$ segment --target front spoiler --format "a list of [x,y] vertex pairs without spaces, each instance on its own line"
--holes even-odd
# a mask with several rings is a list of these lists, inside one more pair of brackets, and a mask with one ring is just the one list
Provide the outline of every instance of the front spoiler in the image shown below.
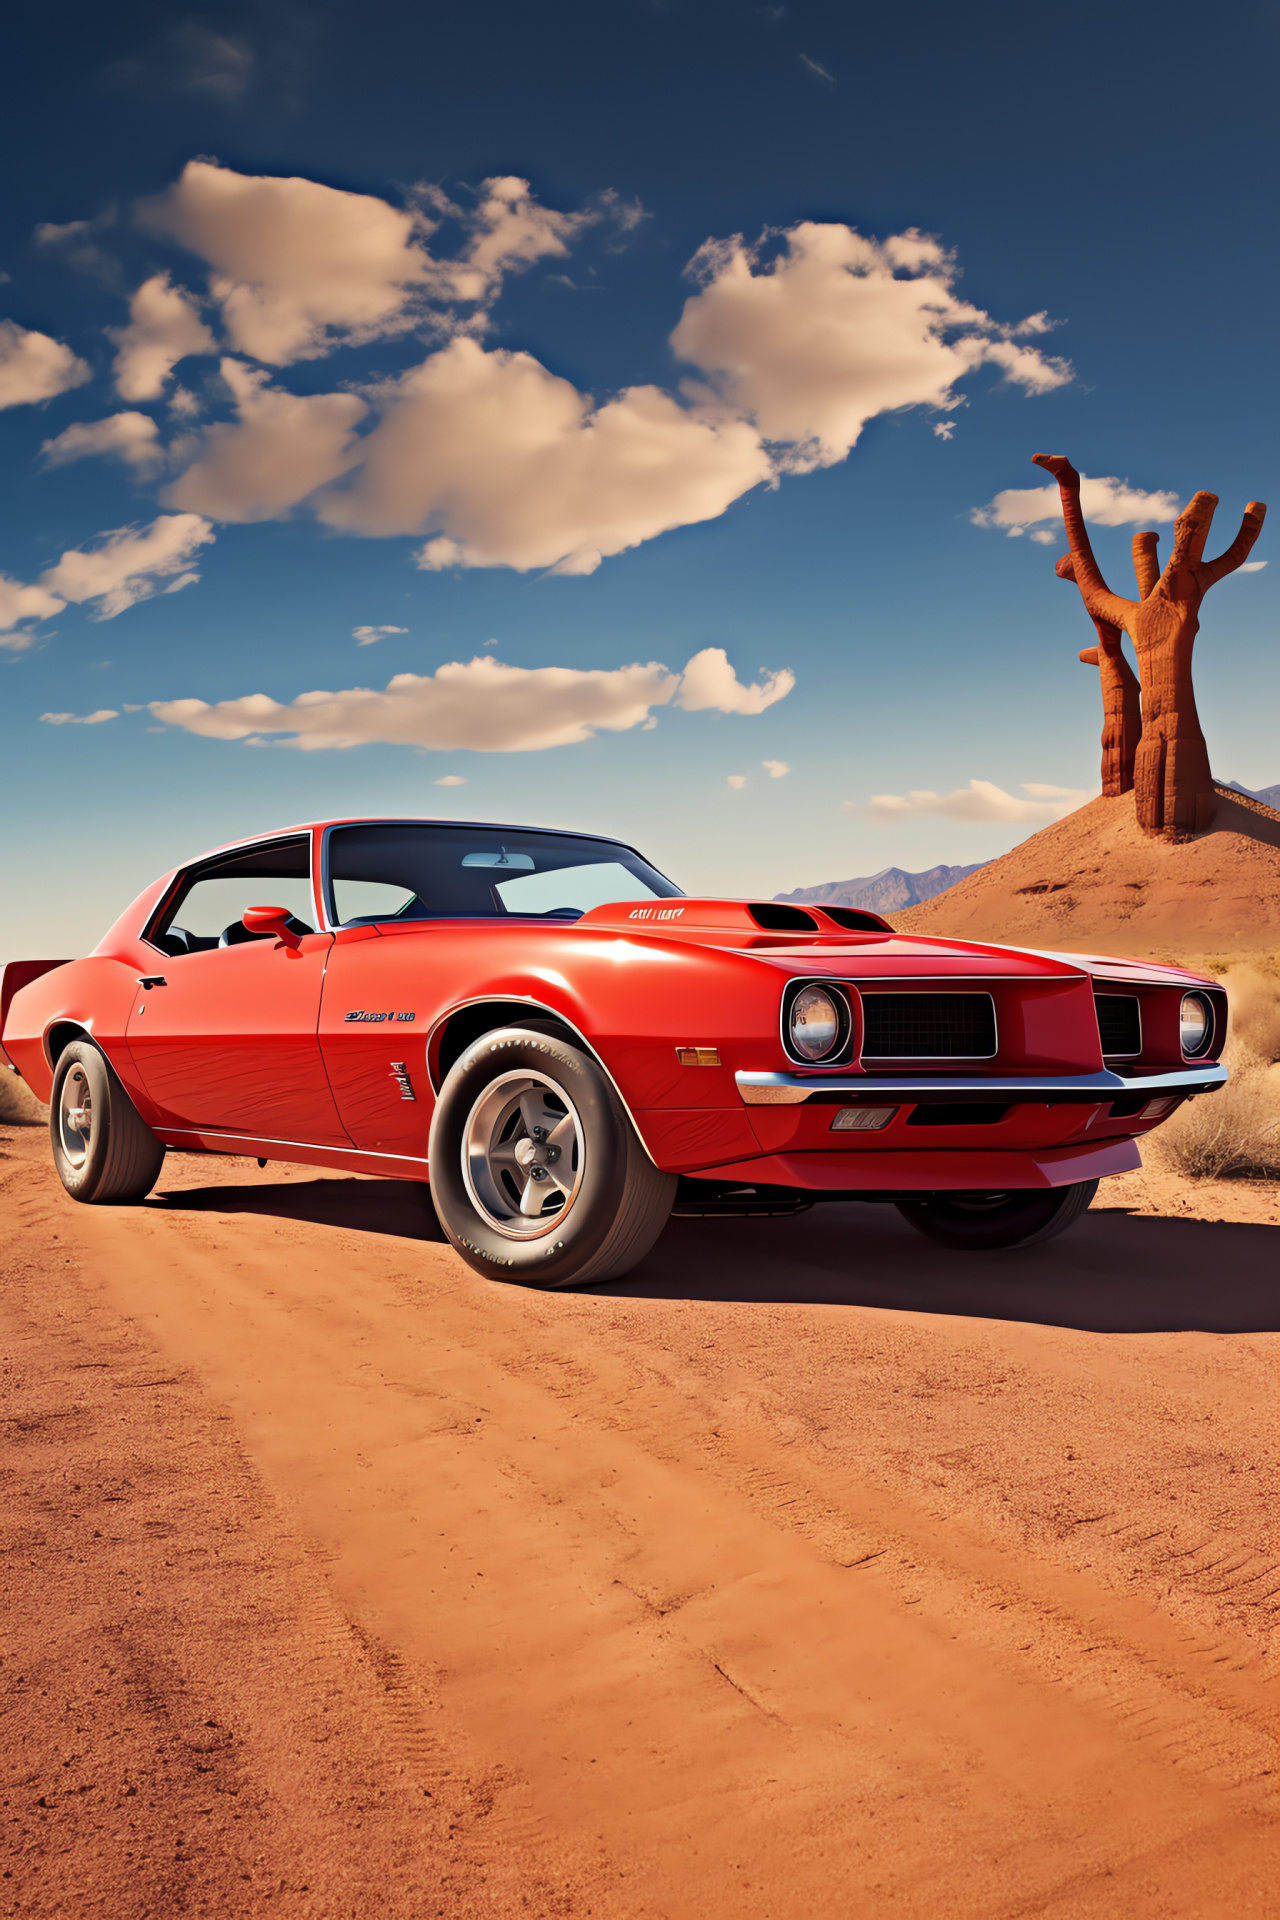
[[1088,1074],[1057,1076],[967,1076],[857,1073],[822,1078],[790,1072],[738,1071],[734,1076],[743,1103],[755,1106],[791,1106],[803,1104],[882,1105],[890,1098],[904,1104],[998,1103],[1003,1104],[1099,1104],[1131,1096],[1154,1098],[1213,1092],[1228,1082],[1228,1070],[1215,1062],[1200,1067],[1124,1075],[1107,1070]]

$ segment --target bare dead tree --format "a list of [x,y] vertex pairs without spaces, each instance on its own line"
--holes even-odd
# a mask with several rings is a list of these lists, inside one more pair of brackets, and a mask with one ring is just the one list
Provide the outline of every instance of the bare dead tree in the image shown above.
[[1142,697],[1142,729],[1134,767],[1137,819],[1146,833],[1177,839],[1205,829],[1212,821],[1216,799],[1207,751],[1196,708],[1192,676],[1192,653],[1202,599],[1210,587],[1245,562],[1260,532],[1267,508],[1260,502],[1248,502],[1236,540],[1215,561],[1205,562],[1202,555],[1219,497],[1198,491],[1176,521],[1173,551],[1163,573],[1157,573],[1155,534],[1137,534],[1132,545],[1141,598],[1134,602],[1111,592],[1096,563],[1080,506],[1080,477],[1065,456],[1036,454],[1034,461],[1058,480],[1074,578],[1092,618],[1128,632],[1137,655]]
[[[1123,656],[1123,630],[1109,622],[1093,618],[1098,644],[1079,653],[1081,663],[1098,667],[1103,708],[1101,779],[1103,796],[1116,797],[1133,789],[1136,756],[1142,729],[1139,679]],[[1074,581],[1074,561],[1066,555],[1056,563],[1057,577]]]

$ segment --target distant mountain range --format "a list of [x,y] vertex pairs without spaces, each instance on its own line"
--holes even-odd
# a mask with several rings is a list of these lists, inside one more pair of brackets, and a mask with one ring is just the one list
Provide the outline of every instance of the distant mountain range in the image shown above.
[[920,873],[908,873],[898,867],[889,867],[872,876],[832,882],[776,895],[779,902],[829,904],[882,913],[897,911],[928,901],[981,869],[988,861],[967,866],[938,866]]
[[1280,812],[1280,783],[1260,790],[1252,790],[1233,780],[1225,783],[1231,789],[1253,798]]

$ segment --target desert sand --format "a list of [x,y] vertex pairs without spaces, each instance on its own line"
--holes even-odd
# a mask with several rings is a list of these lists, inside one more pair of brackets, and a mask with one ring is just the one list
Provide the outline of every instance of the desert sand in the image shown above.
[[676,1222],[629,1280],[590,1293],[544,1294],[485,1282],[456,1260],[416,1187],[175,1154],[145,1205],[80,1208],[57,1185],[40,1130],[0,1134],[5,1326],[5,1914],[95,1920],[569,1915],[621,1920],[839,1916],[1237,1920],[1274,1914],[1275,1695],[1268,1654],[1280,1588],[1275,1537],[1278,1188],[1126,1175],[1069,1236],[1028,1252],[966,1257],[917,1238],[891,1209],[835,1205],[787,1221]]

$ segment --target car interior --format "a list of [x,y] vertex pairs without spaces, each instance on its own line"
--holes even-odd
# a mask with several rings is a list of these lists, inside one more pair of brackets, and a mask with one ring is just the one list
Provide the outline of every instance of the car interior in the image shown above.
[[250,933],[240,918],[248,907],[267,904],[284,906],[289,911],[288,926],[299,935],[315,932],[310,877],[310,837],[250,849],[186,871],[145,937],[172,958],[274,938],[269,934]]

